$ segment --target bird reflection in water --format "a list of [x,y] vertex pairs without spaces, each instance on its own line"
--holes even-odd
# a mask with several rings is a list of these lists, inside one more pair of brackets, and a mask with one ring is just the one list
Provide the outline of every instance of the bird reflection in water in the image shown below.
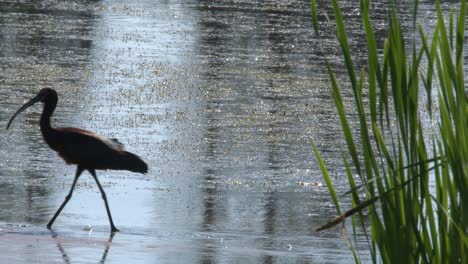
[[[50,231],[52,239],[56,242],[57,247],[59,250],[61,254],[64,263],[68,264],[72,263],[65,249],[62,244],[63,238],[60,238],[58,234],[55,231],[51,230]],[[106,261],[110,248],[113,239],[115,235],[115,232],[111,232],[107,241],[105,244],[105,247],[102,255],[100,259],[99,263],[104,264]]]

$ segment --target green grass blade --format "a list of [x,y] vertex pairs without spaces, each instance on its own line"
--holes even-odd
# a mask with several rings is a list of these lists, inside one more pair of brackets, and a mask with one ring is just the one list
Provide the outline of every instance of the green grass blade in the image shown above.
[[377,90],[377,81],[380,75],[379,72],[380,72],[378,60],[377,47],[375,37],[372,26],[369,14],[369,4],[368,0],[361,0],[362,19],[365,30],[367,43],[368,47],[368,65],[367,72],[368,76],[369,92],[368,94],[371,122],[375,122],[377,119],[377,102],[376,98]]
[[328,71],[331,82],[332,88],[332,94],[339,117],[344,135],[351,157],[358,174],[362,176],[359,159],[358,160],[358,155],[353,138],[350,126],[346,116],[346,113],[344,107],[343,102],[336,80],[333,72],[328,62],[327,62],[326,66]]
[[317,160],[319,163],[320,168],[322,172],[324,179],[328,188],[334,204],[338,214],[341,214],[341,212],[339,204],[336,193],[334,189],[332,181],[325,164],[317,148],[313,142],[313,140],[309,140]]
[[319,38],[319,33],[318,20],[317,13],[316,2],[315,0],[311,0],[310,2],[311,10],[311,14],[313,26],[315,33],[317,38]]

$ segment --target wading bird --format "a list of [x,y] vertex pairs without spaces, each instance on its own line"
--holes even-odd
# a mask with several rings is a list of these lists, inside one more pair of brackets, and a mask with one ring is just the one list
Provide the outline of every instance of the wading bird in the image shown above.
[[120,231],[114,225],[105,193],[96,175],[96,170],[126,170],[141,173],[145,173],[149,170],[147,164],[138,156],[129,152],[125,151],[123,145],[115,139],[110,139],[86,130],[71,127],[59,128],[53,128],[50,123],[50,119],[56,107],[58,99],[56,91],[49,88],[43,88],[37,95],[24,105],[11,117],[6,128],[8,129],[15,117],[27,108],[38,102],[42,102],[44,106],[40,121],[40,128],[45,142],[63,158],[67,164],[76,164],[77,168],[75,176],[70,190],[64,201],[47,225],[47,228],[50,229],[55,220],[72,196],[75,185],[79,177],[84,170],[88,170],[95,180],[100,191],[104,201],[112,232]]

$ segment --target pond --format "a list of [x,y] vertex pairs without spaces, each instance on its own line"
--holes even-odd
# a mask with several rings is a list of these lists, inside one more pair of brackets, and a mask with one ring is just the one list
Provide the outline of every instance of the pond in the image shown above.
[[[308,1],[209,1],[51,0],[1,1],[0,7],[0,126],[4,128],[14,112],[41,89],[48,86],[58,91],[59,101],[53,120],[53,125],[80,127],[108,137],[118,138],[128,150],[141,156],[149,165],[149,172],[145,175],[122,171],[98,171],[98,176],[106,192],[115,223],[121,232],[110,235],[105,207],[93,178],[87,172],[79,179],[73,197],[56,221],[51,232],[45,226],[69,192],[75,168],[67,165],[44,142],[38,125],[42,107],[38,104],[19,115],[9,130],[2,130],[0,140],[0,254],[4,263],[348,263],[353,259],[339,227],[319,233],[314,230],[336,214],[309,144],[311,137],[317,142],[340,192],[346,191],[341,155],[344,144],[330,93],[325,61],[326,56],[335,68],[342,83],[348,110],[352,112],[350,92],[345,85],[345,69],[334,35],[334,25],[321,16],[322,35],[318,39],[313,32]],[[365,67],[365,42],[360,28],[359,3],[342,2],[357,67]],[[381,47],[385,35],[387,3],[375,3],[372,8],[373,18]],[[410,42],[412,1],[401,1],[398,6]],[[431,3],[422,3],[420,15],[424,25],[434,24],[435,14]],[[360,247],[367,247],[363,236]],[[362,261],[369,258],[363,250]],[[323,7],[331,15],[331,7]]]

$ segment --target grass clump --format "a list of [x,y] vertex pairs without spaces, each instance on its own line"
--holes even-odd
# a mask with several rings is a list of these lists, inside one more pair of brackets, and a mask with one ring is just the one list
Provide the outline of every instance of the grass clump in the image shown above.
[[[409,49],[405,43],[396,11],[390,11],[387,36],[380,57],[369,13],[370,0],[360,0],[362,23],[367,43],[367,69],[358,71],[353,65],[343,17],[337,0],[332,0],[338,39],[345,61],[354,99],[354,105],[358,116],[359,132],[354,136],[344,108],[340,90],[333,71],[328,61],[327,67],[331,83],[331,91],[339,117],[347,148],[343,161],[347,174],[350,191],[345,194],[351,196],[353,208],[343,213],[331,179],[318,149],[311,143],[339,216],[317,229],[323,230],[343,222],[350,217],[355,238],[350,244],[355,261],[359,263],[359,255],[354,245],[357,243],[356,228],[361,227],[368,240],[368,247],[373,262],[394,263],[468,263],[468,106],[465,92],[463,54],[466,14],[466,0],[461,1],[457,14],[451,11],[447,22],[442,13],[440,5],[436,0],[437,21],[430,39],[420,27],[416,27],[417,0],[414,6],[414,29],[423,42],[420,48],[414,44]],[[423,132],[424,124],[420,116],[424,110],[437,122],[438,131],[430,136]],[[315,0],[311,1],[313,23],[316,34],[320,34]],[[366,88],[367,103],[364,103],[363,92]],[[355,182],[353,173],[358,175],[360,183]]]

